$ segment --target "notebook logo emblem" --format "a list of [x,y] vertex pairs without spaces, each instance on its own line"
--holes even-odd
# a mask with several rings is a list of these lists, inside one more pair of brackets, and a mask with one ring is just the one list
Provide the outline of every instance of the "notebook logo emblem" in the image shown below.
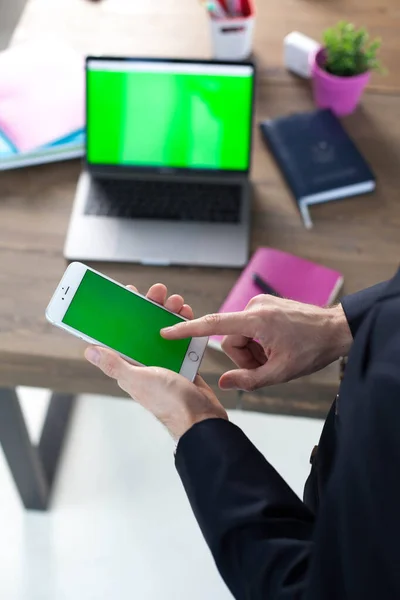
[[321,141],[316,144],[312,146],[311,151],[312,149],[313,162],[320,164],[326,164],[335,161],[335,150],[332,145],[325,141]]

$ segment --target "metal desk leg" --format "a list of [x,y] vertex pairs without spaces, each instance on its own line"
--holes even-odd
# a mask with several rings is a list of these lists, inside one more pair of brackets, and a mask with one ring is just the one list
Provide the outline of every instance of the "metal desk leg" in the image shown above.
[[52,487],[61,453],[63,443],[75,400],[74,395],[53,393],[45,419],[39,444],[35,446],[31,442],[17,394],[14,389],[0,388],[0,442],[24,506],[28,509],[37,510],[46,510],[48,506]]

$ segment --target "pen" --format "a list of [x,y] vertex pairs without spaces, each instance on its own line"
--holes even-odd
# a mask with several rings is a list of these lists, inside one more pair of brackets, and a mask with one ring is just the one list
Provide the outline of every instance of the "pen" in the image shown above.
[[216,0],[214,1],[209,1],[201,2],[202,6],[207,10],[212,17],[217,19],[222,18],[226,18],[227,15],[221,4]]
[[249,0],[236,0],[237,4],[237,10],[239,14],[239,15],[243,17],[250,16],[251,12],[252,12],[251,7]]
[[238,16],[238,14],[236,8],[236,0],[226,0],[227,11],[229,16],[232,17]]
[[279,298],[282,298],[281,294],[278,292],[263,279],[256,273],[252,273],[252,279],[254,283],[263,293],[275,296]]

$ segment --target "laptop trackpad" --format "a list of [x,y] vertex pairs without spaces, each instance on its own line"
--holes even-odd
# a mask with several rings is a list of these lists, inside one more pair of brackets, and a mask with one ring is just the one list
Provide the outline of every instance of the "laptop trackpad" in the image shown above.
[[[117,255],[122,258],[126,256],[128,260],[145,264],[159,265],[178,264],[209,264],[213,262],[212,258],[221,254],[226,255],[225,259],[230,263],[232,259],[241,262],[240,256],[246,253],[245,245],[242,240],[246,237],[243,233],[243,226],[206,223],[162,221],[134,221],[128,220],[124,222],[119,222]],[[240,231],[242,235],[236,236]]]
[[[187,233],[182,232],[182,224],[174,222],[139,220],[135,221],[131,220],[119,221],[117,254],[122,256],[126,254],[134,256],[137,261],[145,264],[166,265],[175,262],[177,253],[180,252],[185,255],[185,247],[187,240]],[[186,230],[185,223],[183,229]]]

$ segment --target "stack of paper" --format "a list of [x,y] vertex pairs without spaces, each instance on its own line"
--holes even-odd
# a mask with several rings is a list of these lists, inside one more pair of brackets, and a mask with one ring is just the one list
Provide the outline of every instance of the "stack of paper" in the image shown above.
[[84,60],[69,47],[50,39],[46,41],[26,43],[0,53],[0,170],[74,158],[83,155],[85,138],[84,121]]

